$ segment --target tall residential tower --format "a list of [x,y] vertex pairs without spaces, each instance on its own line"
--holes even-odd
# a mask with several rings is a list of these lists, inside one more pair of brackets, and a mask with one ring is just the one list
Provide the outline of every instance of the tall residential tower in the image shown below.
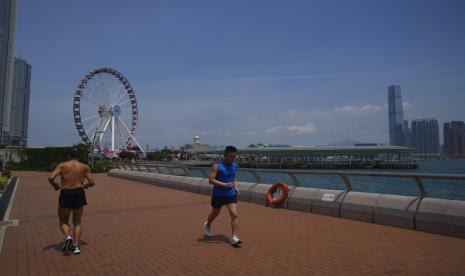
[[10,113],[13,75],[15,39],[15,27],[17,0],[0,0],[0,144],[5,144],[5,137],[9,135]]
[[14,75],[13,79],[10,121],[10,130],[8,143],[10,146],[14,146],[27,147],[28,120],[30,95],[31,66],[24,60],[15,58],[14,71]]
[[443,131],[444,139],[444,155],[455,158],[465,158],[465,123],[462,121],[454,121],[450,122],[444,123]]
[[391,146],[405,146],[403,126],[404,126],[403,111],[401,94],[401,90],[400,86],[394,85],[388,87],[388,101],[389,123],[389,140]]
[[418,119],[416,120],[412,120],[411,126],[412,134],[411,141],[412,147],[416,148],[416,154],[439,155],[440,151],[439,134],[439,128],[437,119]]

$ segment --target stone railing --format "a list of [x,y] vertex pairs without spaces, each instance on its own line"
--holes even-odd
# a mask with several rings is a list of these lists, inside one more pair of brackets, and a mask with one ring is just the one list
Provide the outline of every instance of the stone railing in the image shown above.
[[[434,179],[465,180],[465,175],[440,175],[418,174],[380,173],[311,171],[288,171],[292,178],[297,180],[290,189],[288,198],[280,207],[288,209],[356,220],[441,234],[465,238],[465,201],[429,198],[420,179]],[[177,170],[181,172],[191,168],[181,168],[174,166],[166,170],[167,174],[135,170],[114,169],[109,172],[110,176],[122,178],[185,191],[209,195],[212,187],[209,183],[207,178],[200,178],[175,175]],[[353,175],[360,176],[374,176],[411,178],[415,179],[419,192],[419,196],[406,196],[374,193],[356,192],[352,191],[351,184],[348,177]],[[243,182],[237,182],[240,190],[239,200],[267,206],[267,193],[272,185],[260,183],[258,173],[262,170],[240,169],[257,175],[257,183]],[[336,175],[342,178],[346,186],[346,190],[336,190],[300,187],[296,174],[313,174]],[[204,171],[209,169],[200,167],[200,170]]]

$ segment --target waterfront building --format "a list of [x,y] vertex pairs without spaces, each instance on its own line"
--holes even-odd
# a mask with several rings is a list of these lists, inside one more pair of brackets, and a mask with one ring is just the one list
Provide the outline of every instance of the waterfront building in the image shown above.
[[439,155],[440,151],[439,134],[439,130],[438,123],[437,119],[419,119],[415,120],[412,120],[411,127],[412,132],[411,139],[411,146],[416,149],[415,152],[416,154],[425,155]]
[[[409,158],[415,149],[397,146],[361,146],[339,147],[289,147],[252,147],[242,148],[238,150],[237,161],[243,167],[251,166],[255,167],[272,168],[348,168],[377,166],[381,168],[413,168],[417,165]],[[193,160],[203,160],[220,161],[223,155],[224,147],[213,147],[204,147],[190,148],[186,149],[188,159]]]
[[454,158],[465,158],[465,123],[462,121],[452,121],[450,122],[444,123],[443,127],[444,143],[444,150],[443,155]]

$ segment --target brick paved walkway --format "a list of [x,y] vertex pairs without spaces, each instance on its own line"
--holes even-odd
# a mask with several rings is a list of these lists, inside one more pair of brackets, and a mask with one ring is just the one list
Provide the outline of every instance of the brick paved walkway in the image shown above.
[[305,275],[314,274],[375,275],[414,274],[425,275],[465,274],[465,239],[456,238],[384,226],[281,209],[272,209],[249,203],[240,203],[240,236],[244,243],[242,248],[234,248],[227,243],[230,232],[227,212],[223,211],[213,228],[215,237],[208,239],[202,237],[201,227],[209,210],[209,197],[100,175],[96,176],[97,186],[87,192],[88,202],[84,215],[81,255],[64,256],[59,250],[62,235],[59,231],[56,210],[58,194],[48,185],[45,173],[21,172],[10,219],[19,219],[19,226],[7,228],[0,263],[0,275],[133,275],[260,275],[264,274]]

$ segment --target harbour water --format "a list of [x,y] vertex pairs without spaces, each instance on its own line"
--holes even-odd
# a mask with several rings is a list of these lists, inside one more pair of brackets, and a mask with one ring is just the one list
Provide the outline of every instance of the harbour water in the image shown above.
[[[385,177],[369,177],[351,176],[349,178],[352,184],[353,191],[362,192],[417,196],[419,195],[419,191],[415,182],[413,179],[408,179]],[[363,172],[385,172],[408,173],[450,174],[465,174],[465,160],[425,160],[423,161],[418,161],[419,168],[410,170],[381,170],[371,169],[363,170]],[[431,180],[423,179],[422,181],[425,187],[428,197],[458,200],[465,200],[465,181],[445,180]],[[346,186],[340,177],[336,176],[327,176],[299,175],[298,178],[302,186],[306,187],[330,189],[345,190]],[[292,185],[293,182],[289,175],[284,173],[280,174],[274,173],[259,173],[263,183],[272,184],[281,181]],[[239,172],[237,176],[237,181],[248,182],[255,182],[255,178],[247,172]],[[200,172],[193,170],[188,173],[195,177],[202,177]],[[340,170],[343,171],[358,171],[356,170]]]

